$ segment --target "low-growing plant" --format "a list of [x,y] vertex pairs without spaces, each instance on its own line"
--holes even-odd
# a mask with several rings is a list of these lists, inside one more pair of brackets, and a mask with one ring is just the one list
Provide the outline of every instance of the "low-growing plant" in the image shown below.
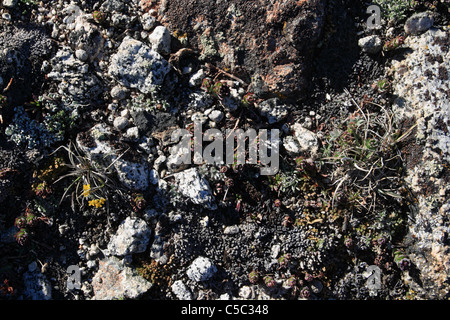
[[412,130],[414,126],[402,135],[399,130],[394,114],[382,106],[372,103],[381,109],[381,113],[364,112],[358,105],[358,110],[347,118],[339,127],[331,131],[323,149],[322,160],[334,165],[333,180],[334,190],[332,200],[332,207],[341,204],[356,204],[354,207],[360,210],[364,209],[373,212],[377,202],[377,197],[390,198],[402,198],[398,192],[400,179],[401,157],[398,144],[405,139]]
[[[68,145],[59,147],[55,152],[61,148],[66,150],[69,163],[62,164],[70,170],[60,178],[54,182],[56,183],[67,178],[74,179],[66,189],[61,199],[60,204],[71,190],[72,207],[74,207],[74,199],[82,207],[88,200],[88,205],[98,208],[102,207],[107,202],[109,189],[121,193],[119,186],[112,180],[112,173],[110,169],[114,162],[113,162],[106,168],[94,160],[88,155],[84,155],[72,142]],[[119,156],[115,161],[120,158]]]
[[406,18],[408,11],[413,9],[419,1],[411,0],[375,0],[373,4],[380,6],[381,10],[382,17],[389,19],[387,20],[392,20],[397,21]]

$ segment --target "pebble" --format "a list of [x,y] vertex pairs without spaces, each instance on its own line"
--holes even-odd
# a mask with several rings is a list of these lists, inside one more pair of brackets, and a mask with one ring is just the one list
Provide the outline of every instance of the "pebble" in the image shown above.
[[232,225],[234,226],[227,226],[224,230],[224,234],[227,235],[234,235],[238,233],[239,233],[239,227],[236,225]]
[[210,119],[216,123],[219,123],[224,117],[224,115],[222,111],[218,110],[214,110],[208,115],[209,119]]
[[121,116],[116,118],[115,118],[113,123],[114,127],[120,131],[124,130],[127,126],[129,122],[130,121],[126,118]]
[[359,39],[358,44],[361,48],[363,52],[365,52],[369,54],[376,54],[380,52],[382,50],[383,44],[379,36],[375,35],[372,35]]

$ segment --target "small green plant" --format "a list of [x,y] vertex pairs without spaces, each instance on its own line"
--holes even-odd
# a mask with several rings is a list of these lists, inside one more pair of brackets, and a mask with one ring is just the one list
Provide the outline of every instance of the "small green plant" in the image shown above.
[[377,90],[378,92],[383,93],[388,92],[391,87],[390,82],[386,79],[382,79],[378,81],[373,85],[373,88]]
[[39,221],[48,222],[48,217],[37,217],[34,211],[27,207],[23,215],[16,218],[14,223],[15,227],[19,228],[19,231],[15,235],[15,239],[20,245],[24,245],[29,238],[30,232],[30,228],[33,228]]
[[103,23],[105,21],[106,17],[105,13],[104,13],[100,11],[94,11],[93,13],[93,17],[94,21],[96,21],[98,23]]
[[389,19],[387,20],[392,20],[397,21],[406,18],[408,11],[413,9],[416,5],[418,1],[410,0],[375,0],[373,4],[380,6],[381,10],[382,17]]
[[138,194],[133,194],[131,202],[132,207],[135,212],[140,212],[144,209],[147,204],[147,202],[145,199],[143,194],[141,193],[136,193]]
[[385,51],[391,51],[396,49],[402,45],[404,43],[405,39],[403,36],[398,36],[388,41],[384,44],[383,49]]
[[230,88],[226,84],[219,81],[218,81],[214,83],[210,80],[211,79],[205,78],[202,83],[201,88],[205,90],[207,92],[211,94],[220,100],[223,100],[224,97],[229,95],[230,93]]
[[264,276],[263,280],[265,284],[268,288],[274,288],[276,285],[276,283],[273,277],[274,276],[269,275],[265,275],[267,276]]
[[403,271],[409,269],[411,262],[404,251],[400,249],[394,251],[394,261],[399,268],[399,269]]
[[257,271],[254,270],[250,272],[248,276],[250,283],[255,284],[257,283],[259,279],[259,275]]

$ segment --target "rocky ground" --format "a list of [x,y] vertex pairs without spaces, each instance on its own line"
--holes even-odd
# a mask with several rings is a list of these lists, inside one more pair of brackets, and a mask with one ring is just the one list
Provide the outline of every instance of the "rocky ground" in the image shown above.
[[[279,1],[84,0],[67,1],[2,0],[0,24],[0,204],[0,298],[5,299],[87,300],[94,299],[320,299],[449,299],[449,161],[450,157],[449,118],[449,1],[424,1],[409,6],[398,1],[374,1],[382,9],[380,22],[366,11],[370,3],[343,0]],[[177,159],[190,151],[177,148],[171,136],[176,129],[193,130],[193,122],[202,123],[203,129],[280,129],[280,170],[274,175],[261,175],[262,164],[178,164]]]

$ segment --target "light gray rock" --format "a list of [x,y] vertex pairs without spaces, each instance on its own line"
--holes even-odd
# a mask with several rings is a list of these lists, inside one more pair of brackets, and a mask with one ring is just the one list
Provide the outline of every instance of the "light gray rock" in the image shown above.
[[7,8],[12,8],[17,4],[17,0],[3,0],[3,6]]
[[128,88],[135,88],[146,94],[154,90],[163,83],[165,77],[170,70],[170,66],[166,60],[158,53],[143,43],[128,36],[123,39],[118,49],[117,53],[112,56],[110,65],[108,69],[109,74],[113,76],[119,83]]
[[288,115],[288,111],[286,106],[277,98],[272,98],[264,101],[259,104],[258,107],[260,114],[268,119],[269,124],[273,124],[278,122],[282,120]]
[[104,12],[121,12],[125,7],[125,5],[123,1],[119,0],[107,0],[103,2],[100,8],[101,11]]
[[194,92],[189,95],[190,102],[188,104],[188,108],[199,109],[203,109],[211,107],[213,105],[214,101],[210,94],[209,94],[205,92]]
[[79,60],[84,62],[88,60],[88,54],[85,50],[81,49],[78,49],[75,51],[75,55]]
[[111,239],[108,245],[108,249],[110,254],[118,256],[123,256],[136,253],[140,253],[145,251],[148,245],[150,238],[151,234],[151,230],[145,221],[139,218],[135,218],[127,217],[120,225],[115,235]]
[[179,300],[193,300],[193,295],[191,292],[183,282],[182,280],[177,280],[172,284],[171,289],[172,291]]
[[296,122],[293,126],[294,134],[295,138],[296,138],[302,152],[307,152],[311,154],[311,156],[313,156],[317,154],[319,146],[319,143],[318,138],[316,134],[309,130],[304,128],[301,124],[297,123]]
[[372,35],[359,39],[358,44],[361,47],[362,51],[363,51],[369,54],[376,54],[380,52],[382,50],[383,44],[380,37],[376,35]]
[[58,87],[58,93],[64,97],[68,101],[72,101],[83,104],[91,103],[91,102],[99,97],[103,90],[101,83],[97,77],[89,71],[88,64],[77,59],[73,51],[67,47],[62,47],[51,61],[52,68],[51,72],[47,74],[47,78],[56,82]]
[[92,284],[94,295],[93,300],[130,299],[136,299],[149,290],[152,286],[152,284],[137,274],[136,271],[129,267],[125,266],[124,262],[115,257],[109,257],[109,258],[99,261],[99,268],[92,280]]
[[210,119],[216,123],[219,123],[224,117],[224,115],[222,111],[218,110],[214,110],[208,115],[209,119]]
[[142,26],[145,31],[149,31],[154,28],[154,27],[156,23],[156,18],[154,17],[149,13],[144,13],[140,18],[140,19]]
[[301,152],[301,148],[297,140],[297,139],[292,136],[286,136],[283,140],[283,146],[286,150],[287,151],[292,154],[298,154]]
[[111,90],[110,94],[113,99],[122,100],[125,98],[126,98],[127,92],[125,89],[120,86],[114,86]]
[[191,264],[188,269],[186,273],[188,277],[192,280],[196,282],[206,281],[210,279],[217,271],[216,267],[209,258],[199,256]]
[[[432,28],[425,32],[405,39],[405,45],[410,49],[403,59],[393,61],[387,75],[393,79],[393,94],[398,97],[392,107],[393,111],[399,122],[405,120],[414,118],[417,125],[415,131],[411,132],[411,141],[416,141],[412,145],[420,145],[420,151],[413,155],[415,165],[406,167],[404,179],[408,187],[415,195],[417,201],[414,212],[414,219],[408,220],[409,239],[414,239],[414,243],[409,247],[408,256],[414,266],[419,270],[420,278],[415,280],[410,277],[408,281],[414,286],[414,290],[430,299],[440,299],[448,294],[448,287],[450,264],[450,247],[443,234],[449,234],[450,229],[446,221],[450,213],[450,206],[447,198],[441,196],[438,191],[446,188],[449,183],[445,183],[445,169],[442,163],[450,161],[450,126],[448,122],[450,115],[450,96],[445,93],[450,91],[450,52],[441,42],[449,37],[448,31]],[[434,191],[424,193],[424,184]],[[431,287],[422,285],[425,283],[434,283]]]
[[149,36],[148,38],[150,42],[152,45],[152,50],[164,55],[170,54],[171,50],[170,45],[171,47],[171,36],[169,31],[166,27],[162,26],[157,26]]
[[126,118],[121,116],[116,118],[115,118],[113,123],[114,127],[120,131],[121,131],[126,128],[129,122],[130,121]]
[[191,168],[174,174],[174,176],[178,190],[181,194],[189,199],[195,204],[201,205],[210,210],[216,210],[217,206],[208,181],[200,176],[196,168]]
[[205,77],[205,73],[203,69],[200,69],[192,75],[189,80],[189,86],[192,87],[197,87],[201,85]]
[[434,23],[434,19],[433,14],[434,13],[426,11],[428,12],[423,12],[412,15],[411,17],[406,20],[404,27],[405,33],[409,35],[415,35],[426,31],[432,27]]
[[234,235],[238,233],[239,233],[239,230],[240,232],[239,226],[235,225],[231,226],[227,226],[224,230],[224,234],[227,235]]

